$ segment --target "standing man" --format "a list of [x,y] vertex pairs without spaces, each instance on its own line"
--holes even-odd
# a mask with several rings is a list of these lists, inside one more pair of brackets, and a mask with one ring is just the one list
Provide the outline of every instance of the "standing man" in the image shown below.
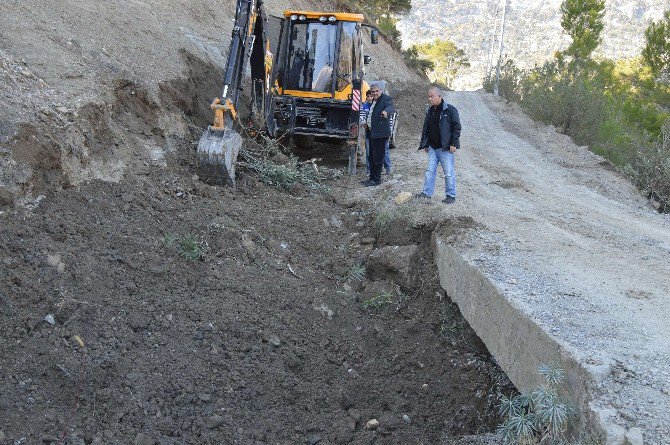
[[424,150],[428,155],[428,165],[425,172],[425,179],[423,191],[414,196],[421,198],[431,199],[434,191],[438,163],[441,164],[445,179],[446,198],[441,201],[446,204],[451,204],[455,202],[456,194],[456,183],[454,157],[457,149],[460,149],[461,122],[456,108],[444,101],[441,90],[436,87],[430,87],[428,94],[429,107],[424,120],[423,129],[419,150]]
[[[369,177],[370,174],[370,167],[369,144],[370,132],[368,127],[366,123],[363,123],[363,130],[365,133],[365,152],[366,172]],[[366,100],[363,104],[362,110],[365,114],[364,117],[367,123],[367,117],[372,105],[373,99],[372,93],[369,89],[366,93]],[[390,139],[386,145],[384,160],[383,165],[387,175],[391,175],[391,170],[392,168],[390,158],[389,145]]]
[[370,176],[368,180],[363,182],[366,187],[380,185],[382,181],[381,174],[387,145],[390,137],[391,137],[390,118],[394,111],[392,99],[387,95],[382,93],[380,85],[376,83],[371,85],[370,89],[373,100],[368,113],[367,124],[369,139],[369,152]]
[[362,109],[365,114],[365,122],[363,130],[365,134],[365,152],[366,172],[369,177],[370,173],[370,168],[369,131],[367,124],[369,113],[373,100],[372,94],[369,89],[366,93],[366,99],[363,104]]

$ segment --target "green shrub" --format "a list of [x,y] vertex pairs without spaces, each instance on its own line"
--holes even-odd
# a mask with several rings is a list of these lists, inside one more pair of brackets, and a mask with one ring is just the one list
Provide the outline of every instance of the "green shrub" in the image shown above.
[[659,210],[663,212],[670,212],[670,120],[662,130],[662,134],[658,139],[655,144],[641,145],[636,153],[632,162],[624,168],[624,172],[628,174],[631,179],[647,196],[652,198],[661,205]]
[[350,268],[345,277],[345,281],[348,283],[361,281],[365,277],[366,271],[365,266],[360,263],[356,263]]
[[384,307],[393,303],[393,293],[385,291],[379,295],[363,301],[362,307],[367,310],[378,310]]
[[194,261],[202,258],[204,250],[203,249],[203,244],[200,240],[197,235],[193,234],[186,234],[179,242],[178,250],[180,254],[184,257],[190,260]]
[[499,414],[505,419],[498,430],[506,444],[523,445],[528,445],[540,443],[553,444],[563,444],[566,440],[565,436],[571,419],[574,415],[574,409],[558,394],[558,386],[564,381],[564,370],[557,368],[553,368],[543,365],[538,368],[538,373],[544,377],[546,383],[527,395],[503,396],[499,409]]

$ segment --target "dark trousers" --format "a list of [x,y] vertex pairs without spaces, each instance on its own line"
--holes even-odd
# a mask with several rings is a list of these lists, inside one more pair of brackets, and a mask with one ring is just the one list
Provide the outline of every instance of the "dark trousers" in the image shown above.
[[386,147],[389,138],[369,138],[369,152],[370,180],[381,184],[381,178],[382,170]]

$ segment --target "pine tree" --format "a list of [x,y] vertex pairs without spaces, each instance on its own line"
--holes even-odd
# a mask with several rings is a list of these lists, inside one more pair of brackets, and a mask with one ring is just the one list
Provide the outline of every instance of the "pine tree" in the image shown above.
[[560,24],[572,39],[572,43],[564,53],[576,60],[588,60],[591,54],[601,42],[601,35],[604,25],[604,14],[605,0],[565,0],[561,6],[562,19]]
[[456,74],[461,67],[469,67],[470,64],[463,50],[458,48],[452,41],[438,39],[432,42],[416,45],[416,49],[421,57],[433,62],[433,66],[428,75],[432,81],[443,82],[450,88]]
[[655,74],[661,74],[670,75],[670,9],[664,13],[664,18],[657,23],[652,23],[645,32],[646,41],[646,45],[642,52],[643,58]]

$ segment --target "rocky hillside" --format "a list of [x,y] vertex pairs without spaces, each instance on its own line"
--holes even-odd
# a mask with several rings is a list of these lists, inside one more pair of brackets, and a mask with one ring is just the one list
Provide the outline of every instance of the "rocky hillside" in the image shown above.
[[[455,87],[469,89],[478,87],[485,72],[490,49],[492,32],[497,8],[502,11],[502,0],[466,1],[446,0],[439,2],[428,0],[412,0],[413,8],[410,14],[401,20],[399,26],[405,46],[442,37],[453,41],[466,52],[472,64],[471,68],[461,74],[457,80]],[[508,8],[503,53],[516,61],[523,67],[531,67],[551,57],[555,51],[563,49],[571,42],[560,26],[560,5],[563,0],[511,0]],[[652,20],[658,20],[668,5],[667,0],[608,0],[606,4],[605,25],[602,42],[597,54],[610,58],[624,58],[638,55],[644,42],[644,31]]]

